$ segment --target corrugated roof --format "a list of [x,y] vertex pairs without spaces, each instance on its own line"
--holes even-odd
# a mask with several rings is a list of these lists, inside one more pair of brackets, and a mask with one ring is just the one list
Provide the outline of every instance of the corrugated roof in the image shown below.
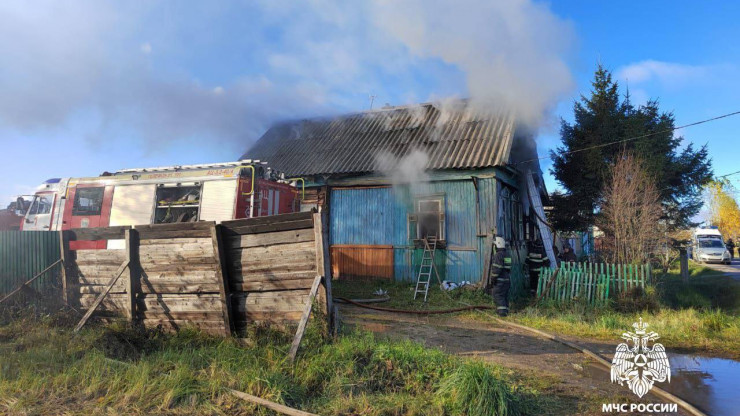
[[290,176],[329,174],[351,174],[372,172],[378,170],[378,155],[391,155],[400,159],[415,150],[424,151],[428,157],[427,169],[480,168],[506,164],[509,159],[514,128],[513,117],[508,113],[474,108],[467,100],[457,100],[452,103],[439,104],[431,103],[400,107],[394,107],[331,118],[304,120],[280,123],[270,128],[242,158],[259,159]]

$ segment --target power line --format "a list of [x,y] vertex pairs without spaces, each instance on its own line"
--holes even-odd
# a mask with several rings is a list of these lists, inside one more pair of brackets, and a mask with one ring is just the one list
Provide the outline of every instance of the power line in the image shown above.
[[[629,138],[583,148],[559,153],[560,155],[571,154],[593,149],[609,146],[615,144],[623,143],[636,140],[643,138],[674,131],[684,128],[694,126],[729,117],[740,114],[740,110],[735,112],[729,113],[703,120],[672,128]],[[517,162],[516,165],[530,162],[543,160],[552,158],[552,156],[544,156],[523,161]],[[727,176],[738,173],[740,173],[740,171],[725,175]]]

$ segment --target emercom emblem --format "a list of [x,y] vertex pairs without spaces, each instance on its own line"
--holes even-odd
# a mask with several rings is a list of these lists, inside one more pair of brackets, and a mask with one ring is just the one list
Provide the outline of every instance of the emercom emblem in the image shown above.
[[647,394],[656,382],[670,381],[670,365],[663,344],[655,343],[652,348],[647,344],[658,339],[659,335],[652,331],[646,333],[647,324],[640,320],[632,325],[635,331],[623,333],[622,337],[626,342],[618,345],[612,361],[611,372],[611,382],[618,382],[621,386],[626,381],[629,388],[640,398]]

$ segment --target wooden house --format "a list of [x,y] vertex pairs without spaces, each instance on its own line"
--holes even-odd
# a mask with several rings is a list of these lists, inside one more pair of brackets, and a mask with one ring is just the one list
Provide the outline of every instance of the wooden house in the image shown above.
[[[271,127],[242,158],[267,160],[271,166],[305,182],[302,210],[314,208],[329,212],[328,233],[331,257],[331,271],[334,279],[375,278],[415,281],[422,251],[420,241],[426,235],[435,235],[442,241],[434,261],[444,280],[478,282],[487,271],[493,236],[503,235],[515,250],[513,262],[523,264],[528,240],[540,237],[531,202],[546,196],[533,136],[518,128],[510,113],[476,108],[465,99],[449,103],[431,103],[382,109],[327,118],[282,122]],[[523,291],[526,285],[520,268],[515,267],[513,293]],[[527,189],[536,189],[532,196]]]

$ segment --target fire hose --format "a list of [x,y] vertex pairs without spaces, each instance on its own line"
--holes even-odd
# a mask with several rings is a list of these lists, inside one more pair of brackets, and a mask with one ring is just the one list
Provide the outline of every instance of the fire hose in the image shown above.
[[489,305],[472,305],[464,307],[439,310],[417,310],[397,309],[380,307],[367,305],[353,300],[341,297],[334,298],[336,299],[359,307],[380,311],[396,313],[423,315],[445,314],[471,310],[477,310],[494,309],[494,307]]

